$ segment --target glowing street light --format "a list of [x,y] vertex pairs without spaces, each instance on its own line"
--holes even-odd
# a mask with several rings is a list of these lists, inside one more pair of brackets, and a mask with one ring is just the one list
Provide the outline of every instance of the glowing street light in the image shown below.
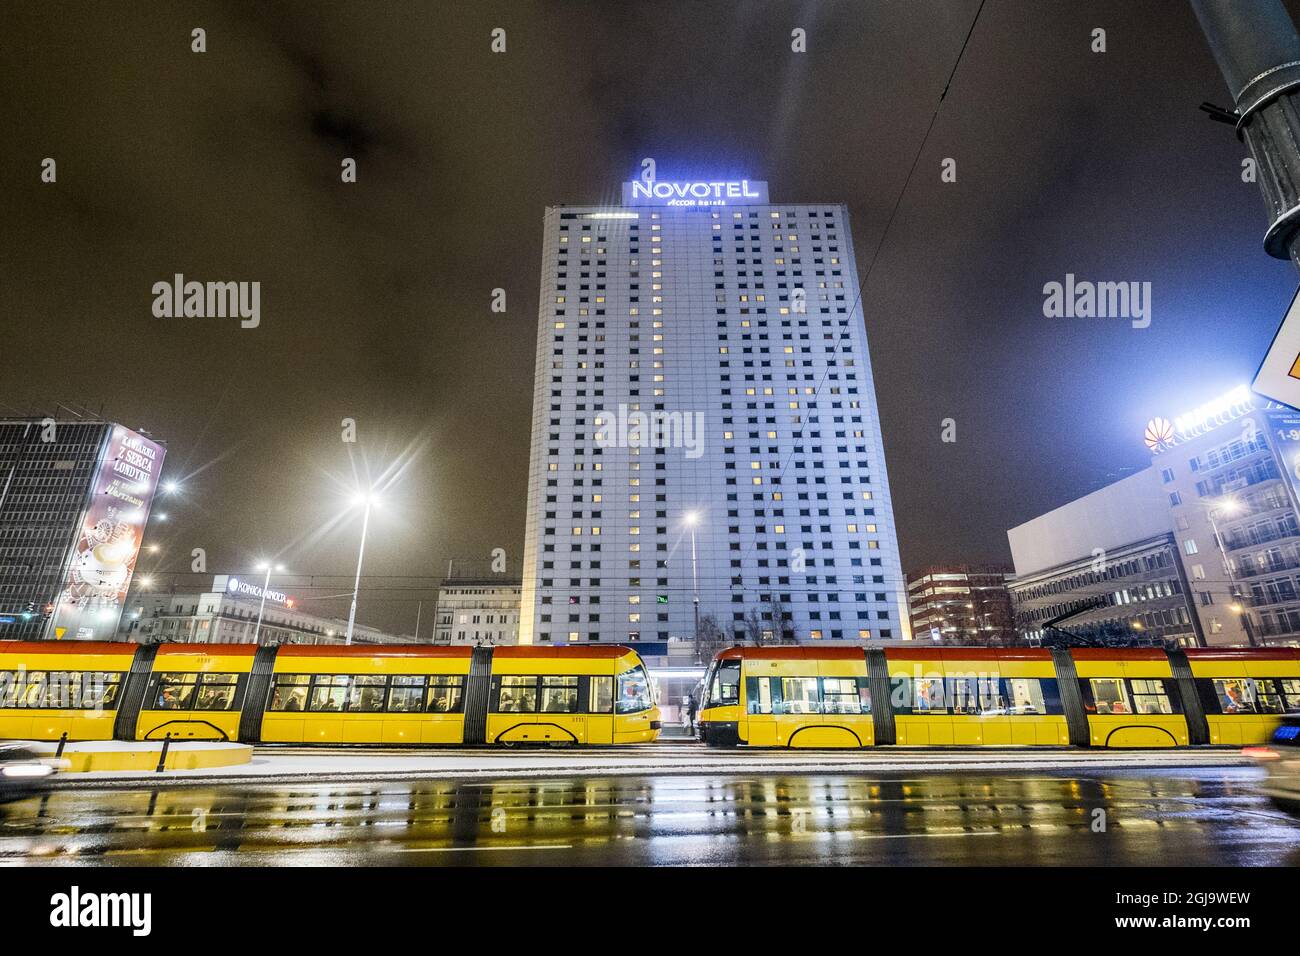
[[265,570],[265,576],[258,616],[253,643],[258,645],[267,592],[272,571],[283,572],[285,568],[280,564],[273,565],[269,562],[262,562],[257,565],[257,570]]
[[350,645],[353,635],[364,552],[370,514],[372,507],[378,507],[380,503],[378,497],[373,491],[357,494],[353,499],[353,506],[364,506],[363,519],[356,575],[345,640],[345,645]]

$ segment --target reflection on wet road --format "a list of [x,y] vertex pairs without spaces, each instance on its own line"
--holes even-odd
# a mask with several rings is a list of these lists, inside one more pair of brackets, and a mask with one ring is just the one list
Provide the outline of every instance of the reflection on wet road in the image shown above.
[[817,864],[1275,865],[1300,863],[1300,824],[1272,808],[1256,789],[1261,775],[1252,768],[1008,775],[911,775],[901,778],[830,775],[698,776],[179,788],[156,791],[68,790],[14,803],[0,810],[0,862],[140,865],[377,864],[654,865]]

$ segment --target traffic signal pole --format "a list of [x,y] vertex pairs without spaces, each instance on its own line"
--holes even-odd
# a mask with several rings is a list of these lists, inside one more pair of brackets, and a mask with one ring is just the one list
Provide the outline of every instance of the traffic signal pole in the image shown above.
[[1290,260],[1300,268],[1300,117],[1300,37],[1281,0],[1189,0],[1233,98],[1235,110],[1218,118],[1235,124],[1237,135],[1249,148],[1271,221],[1264,237],[1265,250],[1273,257]]

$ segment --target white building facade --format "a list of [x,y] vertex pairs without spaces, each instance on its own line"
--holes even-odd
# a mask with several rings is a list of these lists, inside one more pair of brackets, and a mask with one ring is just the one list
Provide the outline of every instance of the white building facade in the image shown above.
[[546,210],[519,641],[526,644],[612,642],[641,646],[643,654],[666,655],[669,642],[695,641],[695,594],[701,618],[732,639],[864,640],[908,638],[906,602],[847,212],[843,205],[768,203],[765,183],[739,182],[625,184],[623,206],[555,206]]
[[439,590],[434,643],[480,646],[518,643],[521,586],[518,581],[502,581],[498,579],[466,580],[454,579],[443,582]]
[[[251,578],[215,574],[210,591],[179,591],[141,586],[131,591],[118,630],[122,638],[144,643],[163,641],[189,643],[256,643],[262,645],[293,643],[318,644],[345,642],[347,621],[304,611],[292,596],[271,587],[263,600],[263,587]],[[414,637],[391,635],[372,627],[354,624],[352,642],[358,644],[384,644],[412,642]]]

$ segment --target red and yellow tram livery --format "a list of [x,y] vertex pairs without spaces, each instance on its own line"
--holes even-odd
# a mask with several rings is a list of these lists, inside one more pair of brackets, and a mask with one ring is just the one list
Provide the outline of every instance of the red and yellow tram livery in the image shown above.
[[635,651],[621,646],[541,647],[491,647],[320,645],[175,644],[153,645],[88,642],[0,642],[0,737],[47,740],[211,740],[259,743],[424,745],[629,744],[654,741],[660,733],[660,715],[645,666]]
[[699,720],[701,738],[716,746],[848,748],[874,746],[1079,746],[1121,748],[1259,744],[1268,740],[1281,714],[1300,712],[1300,649],[1077,649],[931,647],[908,645],[883,647],[811,646],[733,647],[717,654],[705,675]]

